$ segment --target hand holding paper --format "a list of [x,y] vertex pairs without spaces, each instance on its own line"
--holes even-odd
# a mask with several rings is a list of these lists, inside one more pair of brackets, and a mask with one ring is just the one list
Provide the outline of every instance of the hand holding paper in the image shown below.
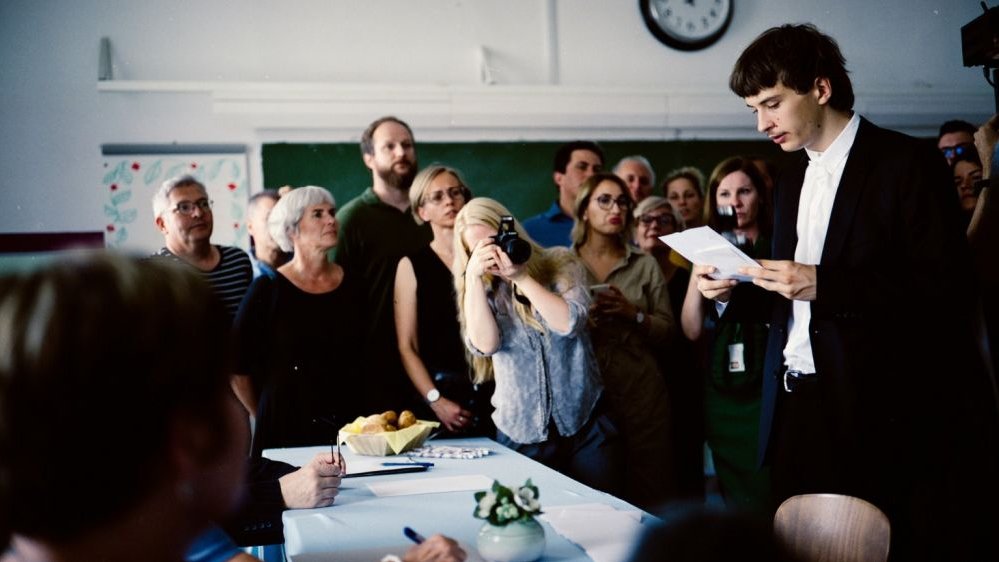
[[709,227],[703,226],[660,237],[663,242],[694,264],[701,264],[713,266],[717,273],[709,275],[714,279],[734,279],[740,281],[752,281],[753,277],[739,272],[741,267],[758,268],[762,266]]
[[790,300],[812,301],[816,299],[817,291],[817,277],[816,266],[785,260],[760,260],[761,265],[757,267],[748,267],[740,268],[741,273],[749,275],[755,284],[769,291],[775,292]]

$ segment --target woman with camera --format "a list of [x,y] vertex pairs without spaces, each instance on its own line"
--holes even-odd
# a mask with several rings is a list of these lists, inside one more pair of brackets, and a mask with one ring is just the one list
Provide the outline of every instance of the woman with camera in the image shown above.
[[460,332],[454,295],[454,280],[451,270],[454,252],[453,238],[455,217],[472,195],[458,171],[450,167],[434,164],[421,171],[415,178],[409,192],[412,213],[417,224],[430,223],[434,237],[429,245],[400,260],[395,277],[394,310],[398,343],[403,365],[413,385],[428,404],[431,411],[450,432],[493,437],[495,429],[490,416],[492,411],[489,401],[493,388],[493,383],[472,384]]
[[675,487],[672,476],[667,469],[671,464],[669,445],[669,408],[665,381],[659,370],[656,351],[666,346],[675,328],[666,282],[656,260],[630,244],[633,222],[632,203],[625,183],[614,174],[601,173],[590,177],[581,186],[575,204],[575,223],[572,231],[573,249],[586,266],[588,282],[593,292],[594,301],[590,308],[591,334],[612,417],[621,432],[626,461],[625,499],[646,509],[652,509],[666,501]]
[[[763,366],[767,333],[766,324],[727,321],[724,315],[719,317],[713,302],[703,298],[696,286],[701,266],[695,266],[685,300],[681,320],[683,332],[691,341],[703,340],[706,353],[704,373],[705,436],[711,451],[721,490],[728,505],[762,512],[772,509],[768,471],[757,468],[758,423],[761,405]],[[757,259],[769,257],[772,214],[768,198],[764,196],[763,178],[750,159],[732,157],[721,162],[714,170],[709,181],[709,225],[731,240],[739,241],[747,255]]]
[[564,248],[543,249],[525,236],[521,227],[501,204],[489,198],[476,198],[467,203],[456,218],[454,244],[457,301],[464,340],[472,354],[476,382],[495,380],[496,387],[492,400],[498,441],[507,446],[595,488],[614,494],[619,489],[620,463],[617,432],[600,406],[603,389],[586,325],[589,302],[583,268],[571,252]]

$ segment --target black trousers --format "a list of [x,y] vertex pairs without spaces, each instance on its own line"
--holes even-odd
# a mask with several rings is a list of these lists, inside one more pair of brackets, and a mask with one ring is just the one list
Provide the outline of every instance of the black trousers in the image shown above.
[[[890,408],[850,408],[859,402],[844,395],[842,389],[820,374],[815,383],[801,387],[791,394],[779,390],[770,453],[774,495],[778,503],[794,495],[813,493],[838,493],[863,498],[880,508],[890,519],[892,540],[889,560],[995,560],[997,552],[997,481],[995,443],[981,437],[981,423],[968,422],[957,427],[946,422],[938,409],[911,407],[908,414],[892,415]],[[892,398],[899,404],[924,404],[927,399],[900,388]],[[941,405],[952,400],[941,390],[940,407],[955,414],[955,410]],[[905,412],[905,407],[896,407],[895,412]]]

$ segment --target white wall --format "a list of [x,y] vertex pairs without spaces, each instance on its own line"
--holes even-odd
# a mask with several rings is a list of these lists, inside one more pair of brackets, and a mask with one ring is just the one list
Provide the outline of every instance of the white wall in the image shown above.
[[[137,2],[133,0],[6,0],[0,3],[0,171],[0,232],[100,230],[104,226],[99,185],[101,143],[244,143],[250,147],[252,190],[260,189],[259,144],[274,141],[355,141],[367,121],[391,111],[412,122],[419,140],[612,139],[639,138],[757,138],[743,103],[727,91],[727,76],[737,55],[761,30],[780,23],[811,21],[840,41],[858,93],[857,110],[881,123],[926,136],[944,118],[954,116],[980,122],[992,112],[992,94],[979,69],[962,68],[959,27],[981,13],[977,0],[848,0],[815,2],[802,0],[735,0],[735,18],[726,36],[708,50],[685,54],[660,45],[645,29],[634,0],[186,0]],[[112,40],[115,81],[97,86],[98,41],[104,35]],[[487,47],[494,86],[481,85],[478,47]]]

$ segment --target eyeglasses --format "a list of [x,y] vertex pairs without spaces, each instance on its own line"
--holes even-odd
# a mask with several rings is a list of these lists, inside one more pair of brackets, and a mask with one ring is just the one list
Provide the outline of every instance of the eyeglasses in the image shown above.
[[182,215],[189,216],[193,214],[196,208],[204,212],[211,212],[213,201],[203,198],[193,202],[183,201],[179,203],[171,210]]
[[632,200],[628,196],[622,195],[615,199],[609,194],[605,193],[595,198],[595,200],[600,209],[607,211],[612,209],[612,205],[616,204],[619,209],[626,210],[631,208],[632,204]]
[[432,193],[424,199],[424,202],[429,202],[436,205],[441,204],[446,196],[452,200],[452,201],[463,200],[465,196],[465,190],[464,186],[454,186],[446,189],[437,191]]
[[639,217],[639,221],[645,226],[650,226],[654,223],[662,227],[675,224],[675,220],[673,216],[667,214],[656,216],[646,214]]
[[951,159],[971,151],[974,150],[974,145],[970,143],[963,143],[958,145],[941,147],[940,149],[946,158]]

